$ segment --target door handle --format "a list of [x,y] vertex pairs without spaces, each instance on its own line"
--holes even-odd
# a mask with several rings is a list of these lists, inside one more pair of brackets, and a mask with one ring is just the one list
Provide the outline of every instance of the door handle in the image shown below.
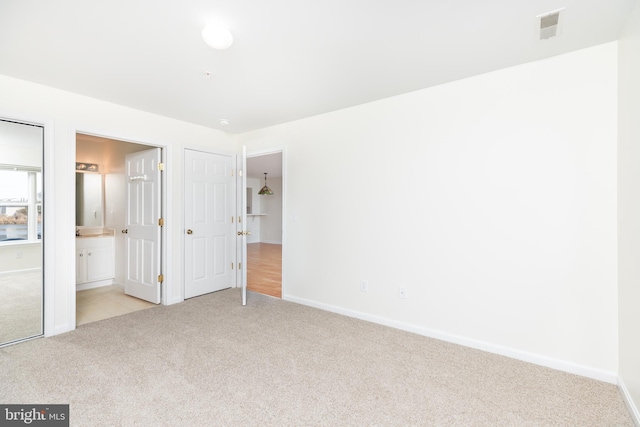
[[239,236],[244,236],[242,235],[248,236],[246,235],[251,235],[251,232],[249,231],[238,231],[237,234]]
[[189,229],[185,232],[189,235],[193,234],[193,231],[190,229]]
[[123,229],[122,232],[124,234],[128,234],[128,229]]

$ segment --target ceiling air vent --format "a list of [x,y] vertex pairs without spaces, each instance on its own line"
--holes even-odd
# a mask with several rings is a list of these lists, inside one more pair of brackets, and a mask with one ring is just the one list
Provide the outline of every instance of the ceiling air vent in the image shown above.
[[554,37],[558,34],[559,16],[561,10],[557,10],[549,13],[538,16],[540,20],[540,40],[548,39]]

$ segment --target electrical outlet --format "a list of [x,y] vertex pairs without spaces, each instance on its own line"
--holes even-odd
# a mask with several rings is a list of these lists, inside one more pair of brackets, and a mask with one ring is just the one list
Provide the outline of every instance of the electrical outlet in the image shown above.
[[363,279],[360,283],[360,291],[363,292],[368,292],[369,288],[369,284],[367,280]]
[[407,297],[407,293],[406,288],[402,287],[398,287],[398,298],[402,299],[406,299]]

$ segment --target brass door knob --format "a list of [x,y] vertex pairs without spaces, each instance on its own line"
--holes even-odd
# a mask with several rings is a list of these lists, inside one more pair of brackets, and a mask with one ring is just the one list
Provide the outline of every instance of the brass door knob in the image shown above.
[[193,231],[190,229],[189,229],[185,232],[189,235],[193,234]]

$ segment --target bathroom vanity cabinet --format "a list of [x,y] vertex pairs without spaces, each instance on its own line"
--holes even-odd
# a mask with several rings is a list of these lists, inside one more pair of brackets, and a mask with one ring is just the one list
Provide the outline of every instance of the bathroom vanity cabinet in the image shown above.
[[113,236],[102,236],[98,237],[80,237],[76,238],[76,284],[81,284],[106,280],[115,278],[115,268],[114,264],[115,252],[115,244]]

